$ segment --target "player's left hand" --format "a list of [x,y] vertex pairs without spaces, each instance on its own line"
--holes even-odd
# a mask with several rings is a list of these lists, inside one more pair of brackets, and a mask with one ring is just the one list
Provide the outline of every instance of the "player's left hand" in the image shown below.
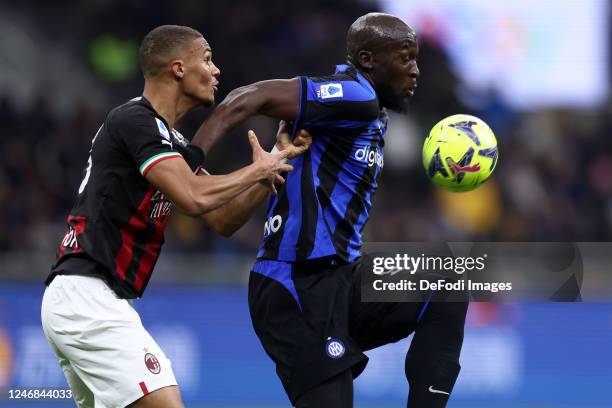
[[303,154],[310,146],[312,142],[312,137],[308,131],[301,129],[297,132],[295,138],[291,139],[291,124],[281,120],[279,124],[276,140],[276,146],[279,151],[289,150],[287,158],[290,159]]

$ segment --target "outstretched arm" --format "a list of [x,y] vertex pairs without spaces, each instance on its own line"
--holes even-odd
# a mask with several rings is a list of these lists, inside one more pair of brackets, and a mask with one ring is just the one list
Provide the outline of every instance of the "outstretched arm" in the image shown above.
[[238,88],[229,93],[225,99],[217,106],[211,115],[196,132],[192,142],[207,152],[214,143],[228,132],[252,116],[260,114],[294,123],[298,115],[300,103],[300,81],[296,78],[283,80],[278,79],[263,81]]
[[226,204],[202,216],[203,221],[217,233],[226,237],[230,237],[237,231],[250,219],[254,212],[269,195],[269,189],[261,184],[255,184]]
[[254,152],[254,160],[252,164],[227,175],[215,176],[209,175],[195,176],[183,158],[179,157],[161,161],[149,170],[145,176],[148,181],[159,190],[175,205],[190,216],[198,216],[214,210],[228,202],[252,186],[258,183],[263,183],[275,192],[273,182],[285,182],[280,173],[292,170],[292,165],[281,163],[289,152],[285,151],[278,154],[271,154],[262,150],[254,133],[249,130],[249,139]]
[[[205,223],[218,233],[224,236],[228,237],[232,235],[246,223],[250,219],[254,212],[268,196],[270,191],[269,187],[262,183],[259,183],[252,186],[229,202],[213,211],[205,214],[202,217]],[[282,120],[278,130],[276,147],[282,151],[293,149],[298,155],[307,150],[312,141],[310,134],[306,131],[300,129],[292,143],[289,137],[290,127]],[[257,160],[255,150],[253,153],[253,161]]]

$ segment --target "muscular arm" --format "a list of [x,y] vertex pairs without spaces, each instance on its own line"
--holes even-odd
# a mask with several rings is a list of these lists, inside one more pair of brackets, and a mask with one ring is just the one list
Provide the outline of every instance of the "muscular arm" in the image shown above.
[[[252,215],[255,210],[268,196],[270,189],[261,182],[251,187],[223,206],[202,216],[204,222],[221,235],[229,237],[244,225]],[[292,143],[289,137],[290,129],[286,122],[281,121],[277,134],[277,140],[276,147],[284,152],[291,152],[290,156],[300,154],[307,150],[312,141],[312,137],[307,131],[300,129],[295,136],[295,138]],[[254,153],[253,161],[258,158]]]
[[147,173],[146,179],[167,197],[176,206],[182,211],[191,216],[198,216],[215,209],[229,201],[256,183],[260,178],[258,171],[253,165],[248,166],[227,175],[219,176],[195,176],[185,161],[179,157],[160,162]]
[[198,216],[214,210],[231,200],[252,186],[260,182],[267,182],[269,187],[270,180],[284,181],[278,173],[292,170],[292,166],[281,162],[288,153],[271,154],[264,152],[261,148],[254,133],[249,131],[249,139],[254,151],[254,160],[252,164],[227,175],[214,176],[210,175],[195,176],[183,158],[173,158],[159,162],[146,173],[145,178],[181,210],[192,216]]
[[245,224],[251,217],[253,213],[269,195],[269,190],[264,184],[255,184],[226,204],[201,216],[205,223],[218,233],[226,237],[231,236]]
[[235,89],[217,106],[212,114],[197,131],[192,143],[197,145],[207,152],[214,143],[228,132],[252,116],[260,114],[292,122],[297,118],[300,104],[300,81],[296,78],[284,80],[277,79],[259,82]]

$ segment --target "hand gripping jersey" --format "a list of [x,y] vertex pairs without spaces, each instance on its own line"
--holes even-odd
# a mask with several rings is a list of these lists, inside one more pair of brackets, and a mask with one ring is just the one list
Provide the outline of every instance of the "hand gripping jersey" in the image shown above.
[[199,148],[189,145],[187,140],[178,132],[170,127],[143,96],[116,108],[110,112],[94,137],[84,177],[79,187],[76,202],[67,218],[67,231],[59,247],[55,262],[45,283],[50,283],[57,274],[97,275],[105,278],[116,293],[123,298],[133,298],[141,296],[150,278],[164,240],[164,230],[172,209],[172,204],[144,178],[145,174],[159,161],[183,156],[194,172],[203,159],[203,154]]
[[345,262],[351,262],[360,256],[361,234],[369,215],[372,195],[377,190],[377,179],[383,168],[384,135],[387,125],[387,114],[380,108],[376,93],[371,84],[354,67],[339,64],[334,75],[323,77],[298,77],[301,85],[300,109],[294,129],[305,128],[313,135],[313,142],[308,152],[290,161],[295,170],[288,173],[286,182],[277,195],[271,199],[264,228],[264,237],[258,253],[258,259],[291,262],[334,256]]

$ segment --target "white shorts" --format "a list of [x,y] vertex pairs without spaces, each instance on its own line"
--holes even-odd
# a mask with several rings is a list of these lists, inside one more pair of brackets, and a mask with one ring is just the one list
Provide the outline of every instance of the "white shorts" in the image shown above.
[[79,408],[89,407],[122,408],[151,392],[162,387],[177,385],[170,362],[154,340],[142,325],[140,317],[127,300],[118,298],[103,280],[94,277],[58,275],[44,292],[41,311],[42,326],[49,343],[58,357]]

